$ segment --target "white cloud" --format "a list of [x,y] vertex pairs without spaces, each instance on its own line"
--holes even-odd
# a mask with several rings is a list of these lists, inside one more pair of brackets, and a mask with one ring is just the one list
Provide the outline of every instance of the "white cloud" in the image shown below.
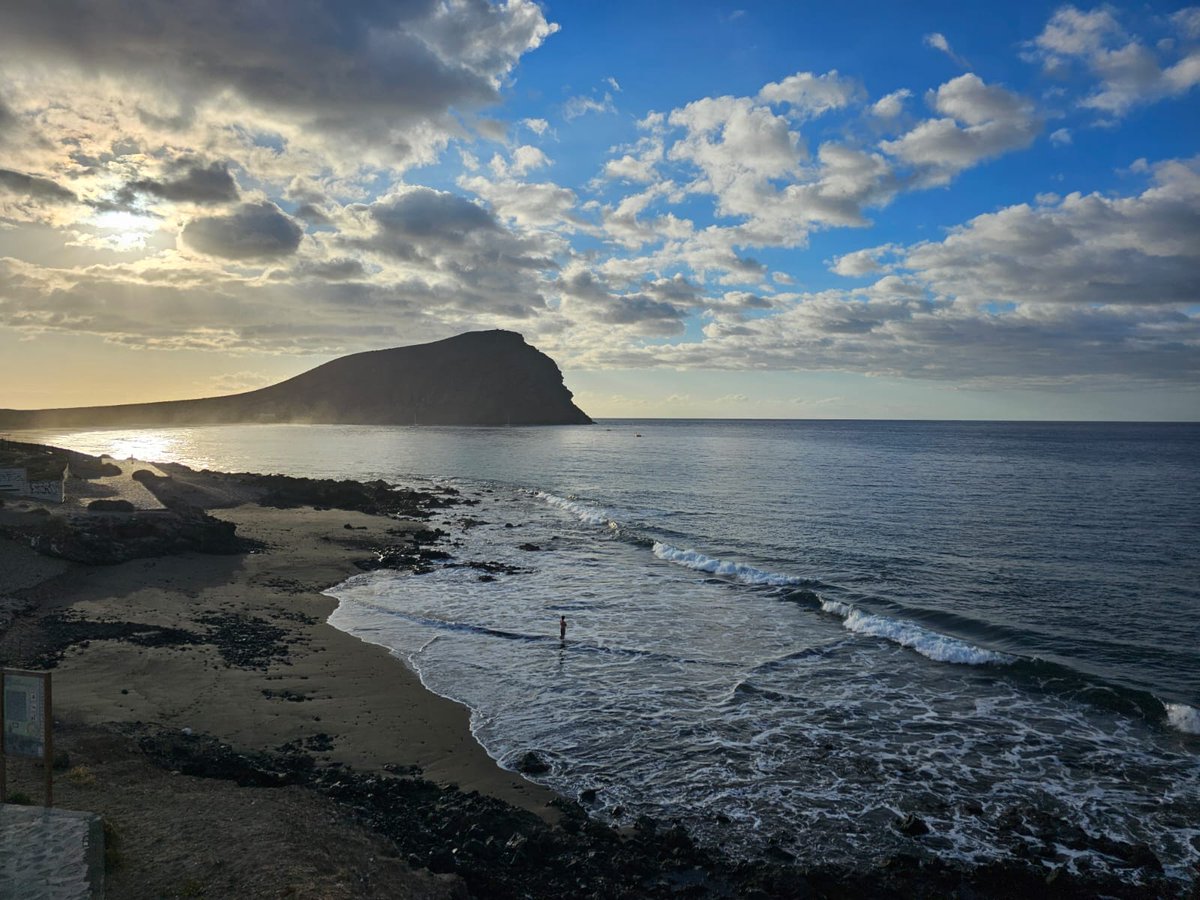
[[882,97],[871,106],[871,111],[876,117],[887,119],[893,119],[902,114],[905,100],[912,96],[912,92],[907,89],[900,89]]
[[824,74],[817,76],[810,72],[801,72],[787,77],[780,82],[766,84],[760,91],[758,97],[761,101],[771,104],[787,104],[792,114],[802,118],[815,117],[829,111],[847,107],[863,93],[857,81],[840,76],[835,69]]
[[964,68],[970,68],[970,64],[953,50],[947,38],[942,33],[936,32],[926,34],[923,38],[923,42],[926,46],[936,49],[945,54],[958,64]]
[[535,133],[540,136],[546,133],[549,127],[548,121],[543,118],[526,118],[522,120],[521,124]]
[[1072,6],[1065,6],[1056,11],[1034,43],[1045,55],[1045,62],[1051,68],[1061,63],[1063,57],[1088,56],[1100,51],[1109,37],[1124,33],[1108,8],[1099,8],[1085,13]]
[[[1108,8],[1085,12],[1067,5],[1056,12],[1033,43],[1034,54],[1048,70],[1064,69],[1074,60],[1081,61],[1098,80],[1096,88],[1079,102],[1081,106],[1111,116],[1120,117],[1136,106],[1184,94],[1200,83],[1200,50],[1192,49],[1169,65],[1161,61],[1160,54],[1174,50],[1174,41],[1159,41],[1157,54],[1136,37],[1129,36]],[[1194,30],[1200,30],[1200,8],[1190,7],[1174,14],[1169,20],[1184,36],[1195,37]]]
[[1180,34],[1189,39],[1195,40],[1200,38],[1200,6],[1194,6],[1181,9],[1171,15],[1170,20]]
[[581,95],[569,98],[563,106],[563,115],[568,121],[592,113],[600,114],[615,113],[616,109],[609,93],[605,93],[601,99]]
[[1066,128],[1059,128],[1050,134],[1049,138],[1052,144],[1056,146],[1066,146],[1072,144],[1072,136],[1070,130]]
[[1097,305],[1190,307],[1200,302],[1200,218],[1195,214],[1200,198],[1200,159],[1156,165],[1153,185],[1138,196],[1115,198],[1075,193],[1035,208],[1021,204],[975,218],[940,242],[916,245],[905,254],[904,265],[935,292],[970,304],[1013,303],[1024,305]]
[[1040,130],[1041,125],[1029,100],[1002,87],[986,85],[976,74],[965,74],[945,83],[931,97],[932,105],[944,117],[925,120],[896,140],[882,142],[880,146],[885,152],[925,171],[929,183],[945,183],[957,173],[985,159],[1028,146]]
[[833,262],[830,270],[837,274],[848,277],[860,277],[878,272],[885,267],[879,257],[892,252],[895,248],[892,244],[886,244],[881,246],[863,249],[839,256]]
[[510,170],[514,175],[522,176],[533,170],[551,165],[552,161],[539,149],[530,145],[523,145],[514,149],[511,154],[512,160]]

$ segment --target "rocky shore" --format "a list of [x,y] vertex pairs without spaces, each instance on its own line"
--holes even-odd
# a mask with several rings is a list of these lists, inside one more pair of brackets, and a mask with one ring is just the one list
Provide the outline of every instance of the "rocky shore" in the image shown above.
[[[1074,875],[1029,859],[969,867],[905,854],[867,871],[798,864],[784,846],[771,846],[760,859],[737,860],[697,845],[680,826],[644,818],[620,828],[588,817],[587,800],[563,799],[496,765],[469,736],[466,710],[429,692],[388,653],[324,624],[335,602],[320,592],[357,571],[385,566],[420,574],[437,565],[469,565],[490,578],[489,561],[455,559],[441,534],[424,523],[433,511],[474,502],[452,491],[420,492],[387,485],[194,471],[178,466],[79,460],[81,473],[123,470],[156,497],[162,509],[46,511],[9,502],[0,512],[0,665],[53,670],[61,806],[99,811],[111,826],[110,896],[301,897],[1197,897],[1160,879],[1150,848],[1113,847],[1139,881]],[[1012,823],[1069,846],[1070,824],[1026,820]],[[36,797],[39,772],[11,765],[9,787]],[[897,827],[921,828],[916,818]]]

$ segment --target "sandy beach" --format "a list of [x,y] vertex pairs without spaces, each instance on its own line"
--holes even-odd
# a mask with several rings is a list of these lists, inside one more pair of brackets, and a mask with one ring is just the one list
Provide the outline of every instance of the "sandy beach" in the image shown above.
[[[290,747],[305,748],[321,766],[349,766],[361,772],[401,771],[496,798],[549,819],[557,818],[550,792],[498,766],[470,736],[468,710],[424,689],[415,675],[383,648],[365,643],[325,624],[337,601],[321,592],[359,571],[354,561],[372,557],[373,548],[407,543],[422,523],[340,510],[275,509],[249,504],[219,511],[220,518],[236,524],[238,535],[257,545],[253,552],[231,555],[185,553],[97,566],[50,558],[12,540],[0,540],[0,615],[14,619],[0,638],[0,663],[38,668],[57,657],[53,672],[57,747],[92,777],[58,774],[57,804],[102,813],[119,833],[132,865],[110,876],[110,896],[145,896],[152,871],[187,869],[197,884],[220,883],[240,843],[221,826],[196,842],[172,837],[195,823],[196,806],[187,796],[199,790],[204,807],[228,805],[219,821],[278,823],[278,804],[245,798],[239,788],[169,775],[138,760],[119,729],[152,727],[208,735],[242,750],[274,752]],[[124,623],[142,627],[140,634],[192,634],[186,641],[98,639],[86,623]],[[27,764],[10,764],[10,790],[40,798],[40,774]],[[285,894],[293,880],[257,874],[253,895]],[[369,851],[363,859],[388,856],[385,845],[346,822],[341,826]],[[351,857],[332,863],[357,897],[363,883]],[[335,809],[286,812],[288,822],[346,818]],[[10,499],[1,513],[10,521],[37,506]],[[329,806],[293,787],[297,806]],[[412,895],[446,886],[418,876]],[[336,877],[319,889],[312,896],[339,896]],[[46,629],[45,617],[71,622],[73,627]],[[196,861],[197,845],[204,845],[208,868]],[[140,859],[136,849],[154,847],[153,859]],[[288,846],[319,845],[290,836]],[[229,845],[223,858],[218,845],[223,834]],[[124,474],[144,465],[123,462]],[[179,858],[162,851],[172,845]],[[241,892],[229,882],[230,897]]]

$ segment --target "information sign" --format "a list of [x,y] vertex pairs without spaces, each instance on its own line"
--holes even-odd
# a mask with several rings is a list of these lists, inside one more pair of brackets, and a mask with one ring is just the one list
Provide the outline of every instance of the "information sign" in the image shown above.
[[6,755],[41,759],[46,756],[45,735],[45,677],[41,675],[5,673],[3,677],[3,747]]
[[21,757],[41,760],[45,783],[45,806],[51,806],[53,802],[53,756],[51,706],[51,674],[43,673],[0,669],[0,803],[6,802],[7,794],[7,759]]

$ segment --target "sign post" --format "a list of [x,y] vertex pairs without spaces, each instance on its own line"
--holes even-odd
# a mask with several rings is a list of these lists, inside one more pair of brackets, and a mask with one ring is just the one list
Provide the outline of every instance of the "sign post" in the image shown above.
[[45,779],[44,806],[53,806],[53,763],[51,673],[0,669],[0,802],[5,802],[7,757],[42,759]]

